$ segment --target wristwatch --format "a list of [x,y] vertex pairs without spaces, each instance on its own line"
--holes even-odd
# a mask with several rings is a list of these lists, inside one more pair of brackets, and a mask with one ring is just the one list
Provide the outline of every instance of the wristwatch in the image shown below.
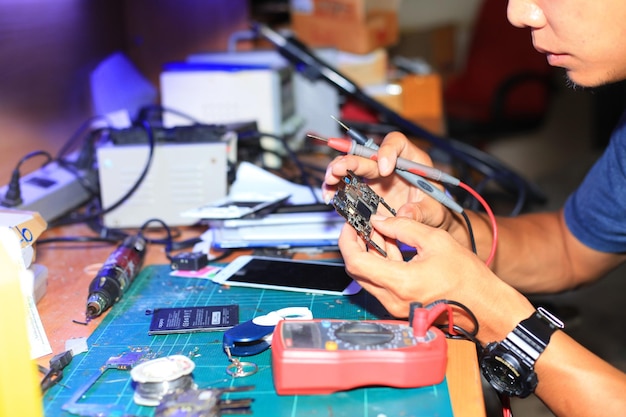
[[542,307],[539,307],[530,317],[520,322],[515,328],[503,341],[489,343],[483,350],[480,356],[480,365],[483,375],[496,391],[502,394],[523,398],[533,393],[538,383],[538,379],[534,369],[535,362],[545,349],[549,342],[551,336],[555,331],[564,327],[563,322]]

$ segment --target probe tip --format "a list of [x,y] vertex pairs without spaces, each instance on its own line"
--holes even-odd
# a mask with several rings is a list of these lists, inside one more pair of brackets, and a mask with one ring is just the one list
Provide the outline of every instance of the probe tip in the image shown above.
[[323,137],[322,137],[312,134],[308,133],[310,134],[307,134],[307,137],[320,140],[326,142],[328,142],[328,139]]
[[332,115],[331,114],[331,118],[334,120],[342,127],[347,131],[350,130],[349,127],[342,122],[338,119]]

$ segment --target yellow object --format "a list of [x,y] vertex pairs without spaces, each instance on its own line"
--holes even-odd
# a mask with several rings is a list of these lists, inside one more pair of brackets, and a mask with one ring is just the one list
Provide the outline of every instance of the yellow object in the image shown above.
[[43,408],[36,364],[30,357],[30,347],[28,338],[25,299],[21,287],[20,278],[26,271],[20,260],[21,255],[19,239],[8,227],[0,227],[0,333],[2,337],[0,343],[0,358],[3,358],[2,372],[0,374],[0,417],[8,417],[21,416],[36,417],[43,416]]

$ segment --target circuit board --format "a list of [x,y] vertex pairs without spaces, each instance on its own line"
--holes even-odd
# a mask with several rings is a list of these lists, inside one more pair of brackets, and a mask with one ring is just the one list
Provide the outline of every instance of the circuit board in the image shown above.
[[[252,391],[226,394],[232,398],[253,397],[252,415],[285,417],[304,416],[346,416],[355,417],[434,416],[447,417],[453,415],[446,381],[434,386],[414,389],[397,389],[382,387],[363,388],[326,395],[296,396],[279,396],[274,389],[271,364],[271,352],[267,350],[257,355],[244,358],[258,364],[258,373],[241,378],[232,378],[225,370],[230,363],[222,348],[223,331],[148,336],[151,317],[150,312],[158,308],[238,304],[240,323],[283,307],[297,306],[309,307],[315,318],[360,319],[366,320],[390,318],[380,304],[364,290],[353,296],[338,296],[236,287],[223,287],[204,279],[171,276],[169,266],[147,266],[139,275],[122,299],[112,308],[88,340],[89,351],[76,356],[65,370],[63,380],[45,393],[44,400],[45,417],[75,416],[62,408],[73,401],[84,409],[85,415],[130,416],[153,416],[156,408],[138,405],[133,401],[134,389],[128,367],[117,359],[131,357],[133,361],[177,354],[186,355],[195,362],[193,377],[199,388],[222,388],[253,385]],[[76,397],[95,375],[99,377],[83,394]]]
[[332,200],[332,203],[338,213],[345,218],[348,223],[357,231],[358,235],[383,256],[387,255],[385,251],[370,238],[373,230],[370,220],[371,215],[376,213],[379,205],[383,205],[391,214],[396,215],[395,210],[386,203],[383,198],[379,196],[364,182],[352,172],[348,170],[348,175],[346,175],[338,185],[338,189]]

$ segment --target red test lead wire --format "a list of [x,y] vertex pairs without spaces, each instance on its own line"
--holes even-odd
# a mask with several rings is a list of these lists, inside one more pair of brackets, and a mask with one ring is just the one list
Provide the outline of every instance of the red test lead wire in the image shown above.
[[490,267],[495,257],[495,253],[497,248],[498,235],[498,231],[497,222],[494,214],[487,202],[483,199],[481,195],[468,185],[460,181],[459,187],[465,190],[469,193],[482,205],[486,212],[489,218],[491,224],[492,234],[492,243],[490,253],[488,257],[485,262]]

